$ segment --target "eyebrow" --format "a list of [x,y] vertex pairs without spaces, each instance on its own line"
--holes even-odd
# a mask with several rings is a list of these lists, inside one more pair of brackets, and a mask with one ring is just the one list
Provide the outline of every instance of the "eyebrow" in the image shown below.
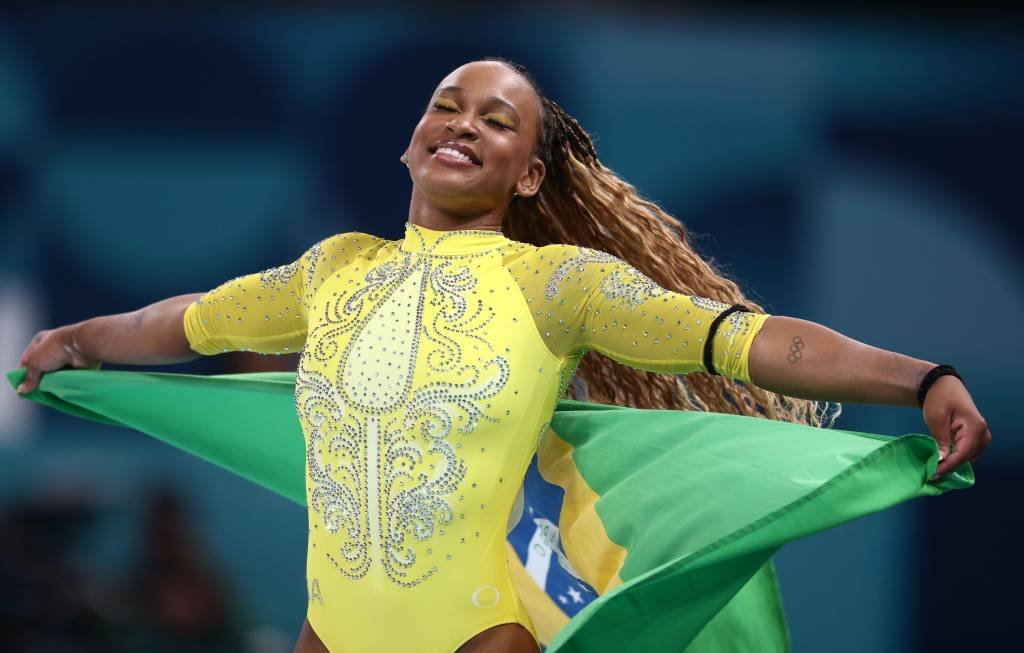
[[[516,117],[518,119],[519,115],[514,105],[507,101],[496,96],[490,96],[487,101],[496,102],[508,108]],[[449,85],[441,88],[436,91],[439,93],[443,91],[451,91],[459,93],[463,92],[465,88],[455,85]]]

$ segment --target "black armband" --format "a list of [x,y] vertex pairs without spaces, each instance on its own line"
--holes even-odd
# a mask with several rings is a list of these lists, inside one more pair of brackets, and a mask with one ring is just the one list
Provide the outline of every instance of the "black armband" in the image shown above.
[[739,304],[734,304],[720,313],[710,324],[704,345],[703,354],[703,364],[706,369],[708,374],[715,375],[720,375],[714,368],[713,364],[712,345],[713,337],[720,322],[731,313],[740,311],[753,312],[750,308]]

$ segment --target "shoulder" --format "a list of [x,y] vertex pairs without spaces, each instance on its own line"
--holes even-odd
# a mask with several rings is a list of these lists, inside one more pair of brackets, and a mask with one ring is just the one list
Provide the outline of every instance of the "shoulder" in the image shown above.
[[328,264],[333,268],[342,267],[358,259],[374,255],[380,247],[392,242],[380,237],[361,232],[345,232],[331,235],[315,243],[306,251],[305,256],[310,267],[317,267],[323,264]]
[[314,290],[326,276],[355,262],[374,256],[381,246],[393,242],[379,237],[361,232],[344,232],[325,237],[308,248],[302,258],[303,267],[307,270],[306,281],[307,288]]
[[536,249],[534,255],[535,263],[550,271],[548,284],[557,284],[567,279],[574,279],[578,281],[591,281],[602,276],[611,269],[629,265],[624,261],[611,253],[580,245],[552,244]]
[[513,259],[518,263],[537,265],[542,264],[546,267],[552,268],[558,266],[587,265],[597,263],[625,263],[620,259],[610,253],[580,245],[555,243],[542,246],[538,246],[516,242],[505,258]]
[[553,300],[558,299],[565,301],[589,293],[610,270],[621,269],[628,264],[610,253],[580,245],[556,243],[538,247],[527,245],[506,258],[506,263],[524,292],[537,299]]
[[369,234],[361,232],[344,232],[328,236],[314,244],[309,251],[323,253],[329,253],[336,256],[343,255],[348,258],[360,255],[366,250],[372,250],[391,241]]

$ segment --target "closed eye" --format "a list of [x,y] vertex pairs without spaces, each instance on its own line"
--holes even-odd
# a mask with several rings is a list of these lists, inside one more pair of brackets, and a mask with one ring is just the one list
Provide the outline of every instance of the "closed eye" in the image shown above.
[[[457,112],[457,108],[449,104],[442,100],[438,100],[433,105],[433,107],[439,110],[451,112]],[[503,118],[496,117],[486,120],[490,123],[502,129],[512,129],[512,125],[508,124]]]

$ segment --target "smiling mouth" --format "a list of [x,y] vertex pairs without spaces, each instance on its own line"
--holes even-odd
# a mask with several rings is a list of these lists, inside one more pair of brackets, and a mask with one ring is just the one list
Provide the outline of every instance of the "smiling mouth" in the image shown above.
[[445,146],[440,146],[432,151],[432,157],[440,162],[456,167],[465,168],[477,168],[483,165],[475,161],[469,156],[451,147]]

